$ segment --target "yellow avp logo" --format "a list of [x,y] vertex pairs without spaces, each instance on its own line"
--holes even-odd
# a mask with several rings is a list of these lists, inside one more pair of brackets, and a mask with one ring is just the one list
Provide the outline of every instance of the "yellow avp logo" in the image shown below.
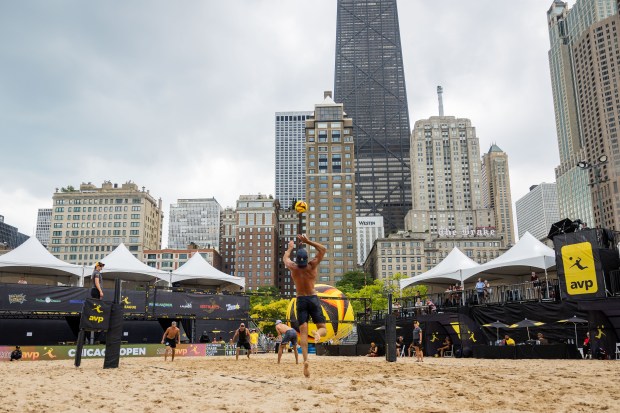
[[598,287],[592,247],[591,243],[587,242],[563,246],[561,252],[565,276],[567,292],[570,295],[593,294],[598,291]]

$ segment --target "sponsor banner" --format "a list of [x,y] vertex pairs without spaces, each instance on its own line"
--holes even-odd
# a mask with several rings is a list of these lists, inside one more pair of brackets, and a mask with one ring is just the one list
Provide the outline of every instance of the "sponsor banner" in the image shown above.
[[84,300],[88,295],[88,291],[83,288],[34,285],[10,284],[4,284],[0,286],[0,309],[8,311],[46,311],[77,312],[81,311],[82,305]]
[[[22,360],[27,361],[50,360],[67,360],[74,359],[77,351],[76,346],[62,346],[22,346]],[[148,344],[144,345],[136,344],[122,344],[120,351],[121,357],[155,357],[164,356],[166,347],[160,344]],[[175,357],[204,357],[206,353],[206,344],[178,344],[175,350]],[[82,359],[93,358],[105,358],[105,345],[89,346],[83,346],[82,353]],[[10,361],[10,353],[16,348],[12,346],[0,346],[0,361]],[[222,349],[221,354],[209,354],[212,355],[224,355],[225,353]]]
[[149,311],[157,315],[181,315],[183,314],[201,316],[207,316],[213,319],[245,319],[248,317],[249,305],[249,297],[232,295],[210,295],[180,292],[174,292],[158,289],[156,293],[151,294],[149,305]]

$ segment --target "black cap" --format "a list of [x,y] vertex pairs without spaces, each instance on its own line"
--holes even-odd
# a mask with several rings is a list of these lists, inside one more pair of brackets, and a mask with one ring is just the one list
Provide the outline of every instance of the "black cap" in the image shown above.
[[303,248],[301,248],[297,250],[296,257],[296,263],[298,267],[302,268],[307,266],[308,262],[308,256],[307,251]]
[[103,267],[106,265],[102,262],[98,262],[94,265],[97,266]]

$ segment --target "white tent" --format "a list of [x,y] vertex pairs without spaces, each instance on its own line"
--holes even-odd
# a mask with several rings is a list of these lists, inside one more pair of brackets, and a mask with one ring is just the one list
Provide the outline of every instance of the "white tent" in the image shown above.
[[84,267],[64,262],[56,258],[34,237],[30,237],[28,240],[15,249],[5,254],[0,256],[0,273],[7,274],[19,274],[41,276],[45,278],[49,276],[55,276],[57,281],[74,284],[78,281],[84,271]]
[[450,253],[438,264],[430,270],[422,274],[412,277],[400,280],[400,288],[401,290],[413,284],[418,284],[423,283],[429,285],[435,284],[444,285],[452,285],[457,282],[461,282],[463,278],[462,271],[468,269],[472,269],[476,268],[480,265],[468,257],[455,246]]
[[555,266],[555,251],[539,241],[527,231],[516,244],[507,251],[498,257],[477,267],[463,270],[463,275],[465,281],[474,277],[478,274],[485,272],[485,278],[498,279],[510,277],[528,275],[533,268],[543,270],[547,273],[547,270]]
[[[147,282],[161,280],[169,281],[170,277],[169,273],[149,266],[138,260],[126,247],[122,242],[117,248],[104,258],[100,260],[105,266],[102,272],[104,279],[120,279],[130,281]],[[90,277],[94,267],[87,267],[89,270],[86,276]]]
[[188,261],[176,270],[172,272],[172,282],[186,282],[192,284],[215,286],[219,286],[227,284],[235,284],[245,289],[245,279],[240,277],[231,276],[216,269],[205,260],[200,253],[195,253]]

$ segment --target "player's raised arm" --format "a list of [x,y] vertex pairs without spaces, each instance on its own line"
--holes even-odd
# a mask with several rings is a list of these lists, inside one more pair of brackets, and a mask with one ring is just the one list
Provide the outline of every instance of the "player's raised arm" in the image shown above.
[[308,238],[306,234],[300,234],[297,236],[299,241],[305,243],[314,247],[316,251],[316,254],[312,261],[316,261],[317,264],[323,259],[327,250],[327,248],[323,245],[317,242],[313,241],[312,241]]

